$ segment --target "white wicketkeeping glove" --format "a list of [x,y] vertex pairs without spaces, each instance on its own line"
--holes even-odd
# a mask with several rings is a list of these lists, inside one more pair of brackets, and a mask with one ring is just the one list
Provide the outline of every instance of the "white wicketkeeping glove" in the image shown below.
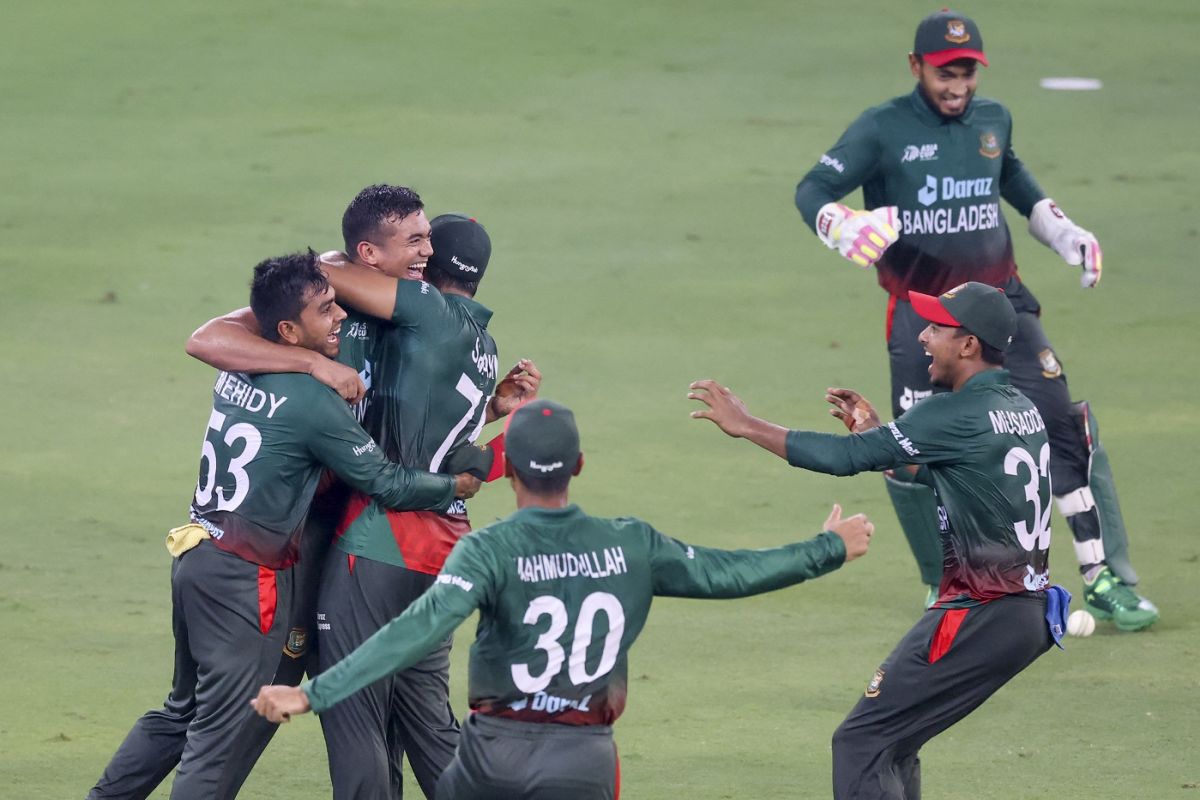
[[867,211],[857,211],[839,203],[826,203],[819,211],[816,220],[816,230],[819,238],[829,249],[836,249],[842,256],[864,268],[873,265],[888,247],[899,239],[898,210],[896,206],[886,206]]
[[1044,198],[1035,205],[1029,217],[1029,230],[1032,236],[1056,252],[1071,266],[1082,266],[1081,287],[1090,288],[1099,283],[1102,271],[1102,251],[1096,237],[1090,232],[1073,223],[1050,198]]

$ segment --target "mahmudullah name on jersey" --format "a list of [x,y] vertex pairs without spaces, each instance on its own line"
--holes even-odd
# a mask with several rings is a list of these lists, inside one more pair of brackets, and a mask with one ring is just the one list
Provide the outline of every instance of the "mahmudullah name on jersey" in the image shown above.
[[627,573],[628,569],[622,546],[603,548],[601,552],[542,554],[515,557],[517,573],[522,582],[536,582],[574,577],[600,578]]
[[267,417],[271,418],[281,405],[288,400],[286,396],[277,396],[273,393],[264,391],[251,385],[244,374],[232,374],[221,370],[214,386],[213,393],[234,405],[252,412],[258,412],[269,405]]
[[1010,434],[1024,436],[1045,430],[1045,424],[1036,408],[1032,408],[1026,411],[1018,412],[1006,410],[994,410],[987,412],[995,434]]

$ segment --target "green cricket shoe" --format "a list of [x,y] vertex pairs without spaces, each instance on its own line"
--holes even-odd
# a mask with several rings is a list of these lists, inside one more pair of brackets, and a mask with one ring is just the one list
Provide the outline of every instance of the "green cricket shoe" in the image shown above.
[[1147,628],[1159,619],[1158,609],[1148,602],[1143,603],[1141,598],[1127,585],[1121,582],[1106,565],[1097,574],[1092,582],[1084,581],[1084,600],[1086,609],[1098,620],[1113,620],[1118,629],[1124,631],[1137,631]]

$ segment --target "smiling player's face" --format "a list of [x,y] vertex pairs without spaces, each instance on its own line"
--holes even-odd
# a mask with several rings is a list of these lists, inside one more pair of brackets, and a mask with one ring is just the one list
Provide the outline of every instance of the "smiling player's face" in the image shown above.
[[342,321],[347,317],[346,313],[335,301],[334,289],[327,287],[325,291],[311,295],[297,320],[293,321],[294,344],[320,353],[330,358],[336,357],[340,349],[338,335]]
[[912,74],[918,81],[925,96],[941,115],[954,118],[963,114],[976,91],[978,63],[972,59],[959,59],[937,67],[910,54],[909,58]]
[[399,220],[393,218],[383,221],[373,238],[375,262],[373,266],[388,276],[403,280],[422,280],[428,259],[433,253],[431,242],[431,228],[424,211],[420,210]]

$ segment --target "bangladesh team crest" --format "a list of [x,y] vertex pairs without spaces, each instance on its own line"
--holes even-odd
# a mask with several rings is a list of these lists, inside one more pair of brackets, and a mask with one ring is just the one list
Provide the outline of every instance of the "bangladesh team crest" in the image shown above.
[[308,634],[304,628],[298,627],[293,627],[290,630],[283,649],[284,654],[293,659],[299,658],[307,652]]
[[957,19],[952,19],[947,22],[947,32],[944,39],[954,44],[962,44],[972,39],[968,31],[967,33],[965,21]]
[[993,159],[997,157],[1001,154],[1001,149],[998,138],[994,132],[987,131],[980,135],[980,141],[981,145],[979,151],[981,155]]
[[881,668],[876,670],[863,695],[868,698],[874,698],[880,696],[881,686],[882,682],[885,676],[885,671]]

